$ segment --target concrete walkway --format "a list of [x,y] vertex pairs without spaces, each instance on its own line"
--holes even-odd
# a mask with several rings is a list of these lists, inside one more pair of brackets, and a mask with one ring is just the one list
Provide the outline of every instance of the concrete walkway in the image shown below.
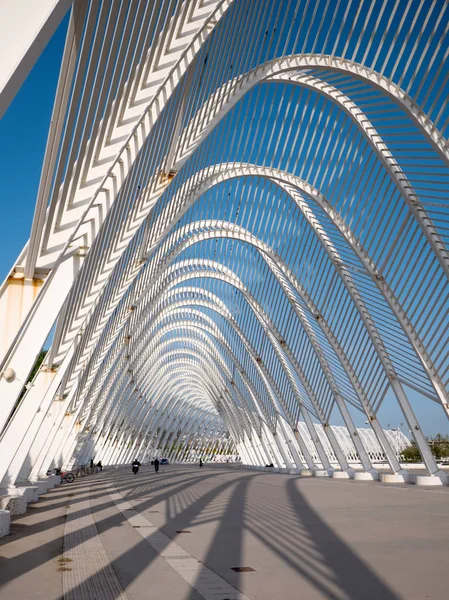
[[217,468],[168,467],[157,475],[146,465],[136,477],[127,469],[112,470],[61,486],[47,494],[24,515],[13,520],[10,536],[0,540],[0,599],[93,600],[210,600],[336,599],[343,600],[447,600],[449,585],[449,488],[422,488],[309,478]]

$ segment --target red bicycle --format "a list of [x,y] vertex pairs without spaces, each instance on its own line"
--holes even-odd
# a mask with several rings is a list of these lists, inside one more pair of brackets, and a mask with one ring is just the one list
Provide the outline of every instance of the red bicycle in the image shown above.
[[60,475],[61,479],[61,484],[64,480],[68,483],[72,483],[75,479],[75,477],[73,473],[68,471],[62,471],[58,469],[55,469],[55,473],[56,475]]

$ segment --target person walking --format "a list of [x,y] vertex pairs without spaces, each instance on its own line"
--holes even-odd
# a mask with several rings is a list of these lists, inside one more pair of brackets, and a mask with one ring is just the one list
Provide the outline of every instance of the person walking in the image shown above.
[[203,468],[203,462],[201,458],[200,457],[199,466],[201,468]]
[[156,473],[160,472],[159,471],[159,468],[160,462],[158,458],[157,457],[154,461],[154,468]]
[[102,463],[100,460],[97,464],[97,466],[100,470],[101,472],[103,469]]
[[141,463],[136,459],[135,459],[132,464],[132,470],[134,474],[137,474],[141,465]]

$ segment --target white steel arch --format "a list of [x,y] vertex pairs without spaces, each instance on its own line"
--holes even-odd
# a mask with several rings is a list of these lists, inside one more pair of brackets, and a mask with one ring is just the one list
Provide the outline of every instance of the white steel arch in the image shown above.
[[[4,109],[67,10],[70,17],[30,238],[0,289],[0,486],[42,476],[52,464],[81,464],[94,455],[113,465],[162,451],[175,460],[214,456],[220,446],[255,467],[273,462],[278,468],[312,470],[327,475],[377,479],[373,461],[385,460],[399,481],[407,481],[394,435],[382,429],[379,415],[394,394],[433,482],[447,482],[431,452],[409,398],[412,389],[426,402],[435,402],[449,418],[449,238],[448,169],[449,83],[447,78],[449,7],[444,0],[364,0],[341,2],[292,0],[250,2],[246,0],[64,1],[45,2],[29,19],[23,39],[12,48],[11,68],[0,70],[0,112]],[[20,4],[0,8],[0,22],[14,24],[22,15]],[[27,379],[43,346],[48,351],[32,382]],[[359,413],[370,423],[370,433],[356,425]],[[331,424],[338,414],[346,429]]]

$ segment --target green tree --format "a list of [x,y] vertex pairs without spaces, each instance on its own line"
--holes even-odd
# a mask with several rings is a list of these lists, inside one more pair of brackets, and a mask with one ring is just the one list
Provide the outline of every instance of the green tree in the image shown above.
[[432,452],[435,458],[439,460],[449,457],[449,436],[438,433],[433,439],[429,439],[429,444]]
[[401,453],[401,459],[405,462],[421,462],[422,458],[418,448],[417,447],[413,442],[412,445],[404,449]]

